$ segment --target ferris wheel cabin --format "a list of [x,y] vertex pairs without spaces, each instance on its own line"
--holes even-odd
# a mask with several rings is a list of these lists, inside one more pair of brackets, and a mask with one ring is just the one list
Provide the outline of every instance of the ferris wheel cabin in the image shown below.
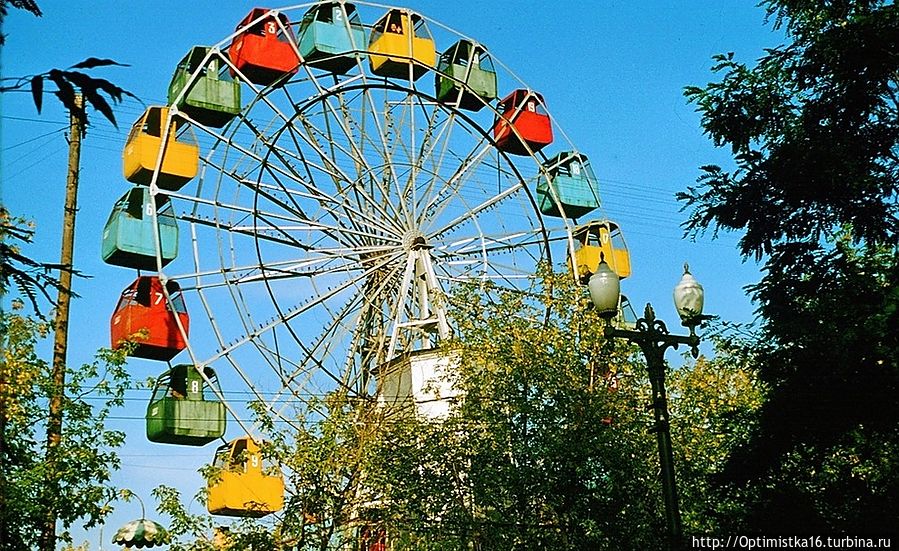
[[305,64],[336,74],[344,74],[358,63],[357,52],[364,49],[366,45],[365,30],[354,5],[349,3],[331,2],[317,5],[307,11],[302,20],[298,36],[298,47]]
[[189,328],[189,319],[179,285],[173,281],[166,282],[166,290],[175,309],[169,308],[161,280],[155,276],[140,276],[123,291],[110,322],[112,348],[120,348],[125,341],[134,341],[138,343],[137,347],[131,352],[130,356],[165,361],[170,360],[186,347],[186,342],[179,329],[178,322],[183,326],[186,335]]
[[578,226],[573,230],[572,234],[578,248],[575,252],[578,278],[585,283],[598,268],[601,258],[605,260],[611,269],[623,280],[631,274],[631,266],[629,252],[622,233],[618,225],[610,220],[594,220]]
[[222,127],[241,112],[240,84],[231,78],[227,66],[220,53],[207,47],[194,46],[178,65],[168,89],[168,102],[177,104],[178,109],[200,124],[218,128]]
[[460,40],[441,55],[435,79],[437,101],[453,105],[457,105],[462,109],[478,111],[497,97],[497,76],[491,59],[484,47],[467,40]]
[[576,152],[563,152],[545,162],[543,166],[546,171],[546,176],[540,178],[537,186],[538,202],[541,212],[546,215],[556,217],[579,218],[599,207],[600,203],[598,181],[586,156]]
[[[230,58],[235,67],[253,83],[264,86],[283,84],[289,77],[298,71],[299,57],[289,37],[289,21],[286,15],[278,13],[272,15],[271,10],[264,8],[254,8],[238,25],[235,30],[240,32],[233,40],[228,52]],[[236,75],[232,69],[231,74]]]
[[[141,185],[150,185],[157,166],[163,135],[162,127],[168,121],[169,111],[167,107],[151,106],[144,113],[133,125],[129,133],[123,153],[123,176],[130,182]],[[160,188],[172,191],[176,191],[196,176],[198,171],[199,149],[185,125],[174,119],[169,123],[166,142],[156,183]]]
[[202,376],[194,365],[179,364],[159,377],[156,382],[146,415],[146,437],[153,442],[197,446],[201,446],[224,436],[226,425],[226,414],[224,404],[216,399],[205,399],[204,394],[204,378],[214,385],[218,384],[215,372],[209,367],[205,367]]
[[145,187],[134,187],[127,192],[116,202],[104,228],[101,251],[103,260],[108,264],[141,270],[153,270],[157,269],[156,246],[157,223],[162,266],[166,265],[178,256],[178,228],[171,203],[165,195],[160,194],[156,196],[156,225],[153,220],[154,205],[150,193],[150,189]]
[[619,298],[619,303],[617,316],[613,320],[619,327],[627,329],[635,329],[638,318],[634,309],[629,299],[626,295],[622,294]]
[[372,28],[369,45],[371,71],[376,75],[393,78],[417,80],[435,66],[436,58],[435,45],[423,17],[408,10],[395,8],[388,11]]
[[213,465],[221,470],[218,480],[210,480],[207,487],[208,491],[207,508],[210,513],[216,515],[259,518],[282,509],[284,504],[284,482],[280,472],[271,475],[272,468],[267,466],[258,445],[250,437],[241,437],[217,448]]
[[544,101],[541,95],[530,90],[520,89],[513,92],[501,101],[498,107],[499,115],[494,123],[493,134],[498,149],[514,155],[528,155],[532,152],[536,152],[551,143],[553,139],[551,121],[544,108]]

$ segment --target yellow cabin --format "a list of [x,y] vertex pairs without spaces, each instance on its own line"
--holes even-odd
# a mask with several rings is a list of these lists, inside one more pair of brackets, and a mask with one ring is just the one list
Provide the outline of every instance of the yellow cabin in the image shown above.
[[597,269],[602,256],[613,271],[622,279],[628,277],[631,273],[631,264],[628,250],[620,229],[616,223],[609,220],[595,220],[576,227],[573,232],[573,237],[576,243],[575,259],[578,277],[581,282],[586,282]]
[[207,509],[211,514],[244,517],[261,517],[282,509],[284,504],[284,482],[280,473],[274,468],[265,466],[263,457],[257,444],[250,437],[241,437],[221,446],[216,451],[214,466],[221,469],[219,479],[208,483],[208,494]]
[[435,44],[425,23],[421,16],[407,10],[394,8],[387,12],[372,28],[369,45],[371,71],[377,75],[394,78],[410,78],[410,65],[411,67],[411,79],[415,81],[436,65],[436,55]]
[[[130,182],[142,185],[150,185],[156,167],[162,140],[162,127],[168,116],[168,107],[151,106],[145,112],[133,125],[128,137],[123,154],[123,170],[125,178]],[[168,130],[168,137],[160,171],[156,183],[160,188],[172,191],[176,191],[197,175],[200,149],[190,134],[182,131],[182,126],[174,120]],[[183,130],[188,131],[185,124]]]

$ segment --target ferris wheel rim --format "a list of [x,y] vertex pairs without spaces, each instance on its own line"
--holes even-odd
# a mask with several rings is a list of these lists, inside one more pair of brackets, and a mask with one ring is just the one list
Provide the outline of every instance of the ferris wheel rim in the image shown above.
[[[535,198],[535,191],[528,185],[529,179],[523,176],[509,154],[497,148],[496,143],[490,133],[490,126],[481,124],[459,106],[457,101],[455,105],[440,102],[431,94],[419,88],[415,83],[415,79],[395,79],[384,77],[378,78],[368,74],[362,68],[364,56],[370,55],[366,44],[362,50],[352,52],[357,58],[361,73],[345,79],[335,76],[335,86],[321,88],[315,78],[307,79],[316,86],[317,92],[308,96],[301,104],[293,104],[294,110],[285,125],[298,117],[300,113],[337,95],[357,90],[386,90],[425,100],[452,114],[463,121],[470,130],[476,131],[489,147],[515,175],[535,220],[540,224],[537,232],[543,256],[541,260],[552,263],[552,248],[549,243],[557,238],[550,237],[550,232]],[[243,106],[238,118],[220,130],[212,129],[179,112],[176,107],[172,112],[190,122],[191,127],[201,129],[213,137],[215,142],[211,150],[205,156],[203,164],[203,173],[198,182],[198,190],[195,195],[173,193],[171,196],[193,202],[195,212],[202,189],[206,186],[211,186],[215,189],[214,196],[218,204],[219,189],[224,172],[223,167],[216,167],[212,159],[214,151],[229,150],[236,140],[235,135],[241,128],[245,128],[246,118],[258,103],[268,97],[279,94],[281,87],[260,87],[249,82],[243,75],[239,75],[240,82],[249,85],[253,95],[252,99]],[[264,283],[271,304],[277,313],[279,320],[293,334],[295,342],[301,346],[305,343],[293,332],[286,320],[290,315],[283,311],[276,295],[266,277],[268,266],[259,247],[259,232],[254,230],[254,238],[257,266],[261,268],[261,279]],[[224,359],[240,372],[240,367],[231,356],[229,352],[237,349],[229,347],[218,331],[213,331],[220,350],[200,363],[209,364]],[[235,294],[240,295],[239,289],[226,274],[231,271],[236,272],[242,270],[239,265],[226,263],[223,259],[220,243],[220,270],[209,273],[221,274],[223,279],[218,285],[237,290]],[[201,273],[199,260],[195,260],[196,273],[189,273],[173,277],[172,279],[195,278],[196,284],[192,287],[202,297],[206,284],[201,282]],[[259,332],[260,325],[246,324],[242,315],[241,320],[247,340],[256,345],[259,341],[253,339],[252,335]],[[491,245],[490,251],[498,250],[504,247],[512,248],[522,245],[533,245],[533,241],[522,241],[517,245],[511,241],[504,244],[500,238]],[[236,307],[246,313],[248,320],[252,314],[245,298],[233,298]],[[178,218],[189,222],[193,235],[192,240],[196,239],[197,220],[179,216]],[[540,159],[535,152],[531,151],[527,155],[540,170]],[[257,210],[259,198],[259,189],[252,193],[254,198],[251,210]],[[234,234],[216,219],[214,224],[233,238]],[[276,352],[257,347],[262,357],[269,357]],[[184,335],[191,358],[200,357],[193,353],[190,339]],[[427,67],[429,74],[446,75],[440,72],[437,66]],[[218,49],[224,41],[209,55],[218,54],[227,60],[227,54]],[[241,377],[248,386],[252,386],[252,377],[241,374]],[[434,231],[435,236],[445,233],[454,226],[451,222],[443,231]],[[268,149],[262,152],[263,160],[272,155],[272,151]],[[201,297],[206,312],[212,312],[206,300]],[[387,6],[360,2],[356,4],[390,8]],[[454,280],[451,273],[442,274],[446,280]],[[550,318],[550,305],[546,305],[546,319]],[[463,82],[459,85],[470,91],[469,83]],[[445,247],[440,253],[454,254]],[[216,204],[215,211],[228,206]],[[313,6],[319,3],[309,3],[299,7]],[[483,248],[486,257],[488,248],[485,244]],[[261,184],[261,172],[256,182]],[[207,174],[212,175],[212,180],[207,180]],[[565,219],[566,230],[570,224]],[[274,141],[278,141],[274,135],[270,135]],[[458,36],[466,37],[460,33],[456,32]],[[254,224],[259,220],[253,217]],[[243,306],[237,305],[239,299]],[[236,35],[237,30],[229,39]],[[281,390],[287,389],[286,384]],[[310,350],[309,356],[314,356]],[[162,274],[161,266],[158,271]],[[328,371],[322,367],[322,371]]]

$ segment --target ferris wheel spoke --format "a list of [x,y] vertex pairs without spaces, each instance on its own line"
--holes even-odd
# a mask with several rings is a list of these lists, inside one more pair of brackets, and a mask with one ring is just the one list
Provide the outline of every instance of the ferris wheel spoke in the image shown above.
[[362,373],[369,373],[373,367],[380,365],[387,360],[387,345],[388,331],[383,330],[390,318],[389,312],[385,313],[385,306],[389,309],[392,294],[399,285],[400,274],[404,269],[404,263],[396,262],[386,271],[378,271],[366,281],[364,291],[360,294],[365,298],[352,344],[347,351],[345,369],[350,369],[355,363],[355,357],[359,357],[359,368]]
[[438,239],[447,233],[451,232],[463,223],[476,221],[476,216],[481,213],[493,207],[523,189],[523,183],[519,182],[514,184],[505,190],[478,205],[471,208],[465,213],[459,216],[437,229],[430,233],[431,238]]
[[[298,111],[297,116],[306,131],[302,138],[310,145],[326,166],[322,167],[323,172],[329,173],[335,181],[335,185],[341,192],[339,182],[343,181],[352,187],[354,180],[346,174],[345,169],[338,164],[334,152],[340,151],[341,156],[353,159],[355,164],[361,160],[363,165],[367,164],[364,157],[353,152],[354,145],[349,132],[342,117],[338,115],[327,98],[321,101],[322,109],[320,115],[324,120],[324,126],[329,128],[332,122],[336,123],[338,127],[342,129],[350,145],[350,151],[338,147],[333,135],[323,132],[315,126],[310,114],[302,110]],[[372,207],[377,210],[388,220],[392,219],[389,213],[383,210],[383,205],[379,202],[367,197]],[[319,140],[325,140],[331,148],[332,154],[329,156]],[[294,125],[289,125],[288,130],[292,132]]]
[[[424,225],[426,221],[438,219],[441,214],[451,203],[450,199],[459,193],[466,182],[474,173],[476,168],[491,151],[493,147],[488,143],[481,141],[468,154],[453,173],[440,188],[431,187],[429,191],[430,198],[423,209],[419,224]],[[435,179],[439,177],[439,173],[435,175]]]
[[329,348],[343,341],[339,337],[339,330],[346,330],[336,321],[350,316],[353,309],[358,308],[359,296],[350,299],[340,310],[341,317],[333,318],[336,322],[327,327],[317,338],[312,340],[308,346],[302,345],[305,361],[301,363],[291,362],[292,369],[290,373],[281,375],[281,389],[273,398],[273,402],[288,393],[302,400],[301,392],[309,392],[309,387],[314,385],[315,389],[321,391],[320,394],[324,394],[321,382],[316,380],[315,374],[319,372],[324,373],[331,382],[337,384],[347,392],[354,392],[350,370],[344,371],[343,376],[332,372],[327,368],[326,360],[334,356]]
[[[442,123],[439,119],[443,111],[434,105],[429,111],[420,98],[416,96],[417,104],[421,111],[423,118],[427,121],[424,126],[425,130],[419,145],[411,151],[410,166],[409,174],[402,195],[409,198],[409,202],[411,206],[411,220],[418,220],[417,210],[419,205],[418,192],[420,174],[424,169],[425,160],[431,157],[434,148],[448,127],[444,120]],[[414,108],[410,107],[413,119],[411,135],[415,135],[414,118]]]
[[[339,148],[341,155],[353,162],[353,167],[357,175],[358,181],[362,181],[364,174],[374,174],[375,170],[364,154],[364,143],[356,144],[351,126],[360,126],[351,115],[352,111],[347,108],[342,94],[324,99],[322,103],[326,112],[323,116],[326,128],[330,129],[333,125],[340,129],[343,136],[346,140],[349,149]],[[400,214],[391,202],[383,202],[384,206],[390,207],[393,212],[389,214],[395,220]],[[364,136],[365,111],[363,109],[360,115],[362,126],[359,135]],[[329,132],[324,137],[336,148],[335,136]],[[381,204],[372,196],[366,194],[362,196],[373,204]],[[331,103],[335,99],[339,104],[337,108]],[[381,189],[381,195],[386,197],[383,186]],[[381,181],[375,178],[373,183],[378,183]]]
[[[396,163],[391,153],[390,134],[390,107],[386,96],[384,108],[379,110],[372,94],[375,87],[365,87],[362,91],[363,112],[369,113],[365,120],[373,123],[374,129],[368,134],[376,136],[377,141],[372,139],[371,143],[382,162],[382,166],[387,168],[382,174],[383,181],[373,176],[370,180],[374,192],[376,186],[384,202],[390,203],[392,195],[391,190],[395,188],[397,195],[397,202],[400,206],[402,212],[397,214],[408,224],[410,221],[408,209],[402,199],[401,189],[395,173]],[[387,90],[376,88],[385,92]],[[379,116],[379,112],[384,114]]]
[[[261,281],[351,274],[360,270],[359,257],[378,259],[396,249],[395,247],[368,247],[359,249],[327,248],[318,248],[314,251],[318,256],[307,256],[300,259],[292,259],[273,262],[268,261],[252,265],[186,274],[169,275],[170,280],[178,281],[187,280],[197,280],[212,275],[223,276],[219,283],[203,283],[204,288],[228,285],[243,285]],[[196,287],[182,284],[182,290],[191,290]]]
[[[521,282],[532,280],[534,275],[533,266],[525,268],[512,264],[505,264],[494,258],[489,262],[484,262],[483,258],[473,258],[466,260],[456,260],[442,264],[447,270],[437,277],[442,281],[453,283],[465,283],[490,281],[496,283],[501,283],[503,287],[510,290],[520,286]],[[452,268],[452,273],[447,269]]]
[[[320,186],[314,184],[315,180],[311,170],[313,164],[302,156],[298,156],[289,150],[277,144],[272,144],[270,150],[276,153],[276,158],[287,168],[289,173],[297,174],[292,180],[309,189],[307,182],[312,182],[316,194],[321,194]],[[341,178],[346,179],[345,175],[338,172],[332,172],[332,166],[323,167],[334,182],[339,195],[341,186],[339,184]],[[287,124],[285,128],[297,151],[303,151],[292,124]],[[319,144],[312,137],[304,140],[308,145],[310,138],[313,145],[313,151],[318,153],[326,165],[330,164],[337,168],[329,158],[322,154]],[[304,166],[306,173],[306,178],[301,177],[286,157],[292,157]],[[277,174],[270,170],[269,172],[285,191],[288,187],[283,185]],[[296,209],[302,213],[302,209],[294,200],[293,195],[287,194],[288,198],[293,202]],[[349,220],[352,227],[358,228],[358,223],[355,217],[350,216]],[[348,206],[344,202],[340,204],[343,210],[348,210]],[[319,197],[319,205],[324,207]],[[333,215],[334,211],[328,211]],[[301,116],[299,120],[304,120]]]
[[[382,233],[372,233],[359,231],[339,225],[324,223],[318,220],[302,217],[300,213],[279,213],[269,212],[264,215],[273,227],[286,227],[279,221],[291,224],[294,231],[304,231],[317,232],[335,239],[342,234],[352,235],[365,240],[376,240],[389,243],[402,244],[400,238]],[[215,209],[226,209],[242,215],[247,219],[259,211],[253,208],[211,199],[179,194],[171,194],[170,197],[182,198],[189,202]],[[204,217],[198,214],[192,214],[182,213],[177,217],[186,221],[213,226],[217,223],[213,216]],[[246,186],[253,189],[267,187],[263,184],[246,182]],[[223,226],[231,228],[230,223]]]
[[[322,210],[326,210],[330,217],[336,220],[337,224],[324,223],[319,219],[313,219],[309,217],[301,217],[301,213],[294,213],[295,218],[285,218],[309,224],[325,233],[333,232],[332,237],[336,238],[343,233],[367,239],[375,239],[400,243],[400,239],[393,236],[393,231],[386,226],[379,224],[373,219],[356,215],[357,211],[351,210],[348,214],[339,212],[339,207],[326,207],[321,203]],[[308,198],[312,197],[317,201],[321,201],[321,197],[314,197],[309,194],[282,186],[277,186],[260,182],[245,181],[241,184],[253,189],[261,189],[278,190],[301,198]],[[356,227],[350,227],[340,224],[348,218],[360,218],[367,225]],[[380,233],[373,233],[364,230],[376,231]],[[361,243],[363,240],[356,240],[355,243]]]
[[478,236],[457,237],[451,242],[443,244],[434,243],[434,255],[440,257],[467,256],[496,252],[511,251],[521,247],[542,246],[546,241],[546,237],[541,229],[528,230],[509,233]]
[[[345,222],[350,218],[360,219],[375,227],[380,227],[381,223],[377,220],[356,209],[353,209],[348,201],[342,201],[326,193],[321,189],[312,184],[297,171],[286,159],[283,155],[278,156],[284,166],[267,163],[264,158],[244,147],[232,144],[233,148],[249,158],[266,167],[270,174],[288,178],[303,187],[318,202],[320,207],[334,217],[336,223]],[[235,178],[238,182],[246,183],[244,178],[237,176]],[[337,209],[345,210],[345,214],[340,214]],[[302,213],[294,212],[293,215],[302,215]],[[288,188],[284,185],[284,189],[287,193]],[[276,150],[282,151],[276,147],[271,147]],[[301,163],[303,158],[297,158]],[[224,166],[219,168],[224,171]],[[384,231],[390,231],[387,227]]]
[[[364,185],[359,185],[364,181],[371,178],[374,173],[373,171],[362,175],[359,180],[352,182],[338,192],[345,202],[351,202],[355,206],[355,210],[369,213],[370,217],[375,216],[381,223],[380,228],[385,231],[401,234],[403,229],[397,224],[398,214],[394,205],[385,201],[379,201],[368,192]],[[353,216],[347,214],[348,219],[353,221]]]
[[240,346],[244,345],[257,336],[270,330],[279,323],[286,322],[301,315],[342,292],[354,287],[377,269],[379,265],[386,265],[402,252],[391,255],[385,255],[385,259],[379,259],[378,265],[369,268],[356,277],[339,284],[322,294],[306,301],[284,313],[283,317],[260,326],[238,339],[232,344],[219,351],[210,361],[222,357]]
[[226,231],[250,237],[297,248],[305,250],[308,246],[292,237],[280,237],[261,232],[251,226],[241,226],[237,224],[224,223],[218,220],[204,218],[186,214],[182,214],[181,218],[187,221],[195,224],[202,225],[221,231]]
[[[229,280],[228,283],[236,285],[246,284],[264,280],[271,281],[299,278],[309,278],[347,274],[359,269],[349,262],[330,267],[326,266],[316,269],[301,269],[297,267],[283,268],[272,268],[268,266],[262,266],[259,273]],[[333,257],[330,262],[333,263]]]
[[[333,200],[333,203],[347,211],[344,220],[351,224],[357,224],[356,220],[363,220],[372,225],[380,226],[385,231],[400,231],[397,226],[390,227],[384,225],[395,219],[385,208],[384,204],[367,195],[364,190],[355,184],[337,162],[326,155],[322,155],[323,165],[318,165],[302,158],[297,158],[298,161],[306,163],[307,171],[313,168],[327,175],[335,184],[337,196],[332,197],[324,193],[320,186],[315,186],[315,193]],[[368,206],[381,217],[376,219],[369,216],[360,216],[362,204]],[[349,202],[350,190],[356,197],[362,197],[365,201],[355,201],[356,208],[349,208]],[[314,126],[303,118],[304,125],[310,128],[310,132],[314,131]],[[309,180],[314,183],[315,179],[310,173]],[[340,181],[347,182],[346,186],[339,186]],[[335,199],[340,196],[344,196],[343,202]],[[296,154],[287,152],[288,155],[296,157]],[[329,208],[323,203],[322,208]],[[320,148],[316,149],[321,153]]]
[[[220,347],[224,347],[226,342],[213,310],[211,304],[206,295],[207,291],[203,288],[198,288],[197,293],[208,319],[213,332],[214,338],[218,343]],[[245,382],[257,398],[261,400],[263,398],[256,389],[255,385],[252,384],[252,380],[240,366],[229,356],[225,358],[232,366],[241,379]],[[196,267],[200,265],[198,242],[196,233],[192,228],[191,238],[193,245],[193,256]],[[199,361],[197,352],[188,341],[188,350],[192,359],[196,365],[210,365],[213,361]],[[232,408],[227,403],[226,406],[232,415],[245,430],[248,430]],[[292,423],[292,420],[286,418],[285,422]]]
[[[400,183],[404,173],[411,165],[411,152],[405,147],[403,128],[409,128],[408,137],[413,142],[416,130],[412,122],[407,124],[405,119],[407,110],[405,101],[390,102],[385,97],[385,106],[383,110],[384,123],[383,127],[387,132],[382,138],[385,145],[384,156],[386,163],[385,178],[387,182],[388,197],[392,196],[391,192],[395,192],[395,203],[399,206],[400,215],[407,226],[412,224],[412,214],[407,203],[404,186]],[[403,106],[397,118],[395,112],[399,105]]]
[[[393,249],[393,247],[373,247],[350,250],[333,249],[331,254],[316,257],[308,256],[277,261],[266,260],[264,264],[259,262],[244,265],[219,268],[188,273],[180,273],[167,276],[169,280],[181,282],[180,286],[183,291],[188,291],[200,288],[211,288],[228,284],[240,284],[264,278],[263,271],[267,270],[277,273],[289,274],[293,273],[304,278],[303,270],[312,275],[341,273],[359,269],[354,255],[364,255],[368,257],[375,257]],[[343,259],[348,263],[343,266],[327,268],[319,267],[335,261],[335,259]],[[217,282],[206,282],[205,280],[212,277],[222,278]],[[190,285],[188,281],[200,281],[203,285]]]
[[[434,198],[431,197],[435,184],[439,181],[445,159],[449,150],[454,128],[456,127],[453,123],[456,116],[456,112],[450,112],[448,118],[441,126],[440,130],[432,140],[432,145],[428,151],[424,151],[424,147],[419,156],[419,170],[425,170],[424,159],[432,159],[431,165],[428,169],[432,176],[427,179],[423,189],[416,196],[413,203],[416,209],[416,221],[420,225],[427,216],[428,211],[434,203]],[[440,146],[440,155],[435,155],[438,146]],[[434,109],[435,116],[438,111]],[[418,208],[423,204],[424,208]]]
[[[349,375],[360,371],[349,368],[342,371],[346,375],[342,381],[334,374],[330,373],[324,364],[326,359],[333,357],[331,348],[346,341],[337,337],[340,331],[346,334],[355,334],[354,329],[358,329],[358,322],[348,322],[344,320],[352,320],[351,312],[358,311],[363,303],[369,300],[362,288],[357,288],[359,292],[352,296],[337,311],[330,311],[326,304],[322,306],[329,310],[330,318],[334,322],[325,328],[318,338],[312,340],[308,347],[304,346],[307,359],[321,365],[315,366],[328,372],[329,376],[348,390],[352,389],[356,375]],[[295,371],[285,380],[284,387],[288,387],[293,379],[301,374],[308,367],[304,364],[297,364]],[[391,260],[387,259],[373,266],[376,271],[385,268]],[[359,284],[360,278],[356,278],[355,284]]]

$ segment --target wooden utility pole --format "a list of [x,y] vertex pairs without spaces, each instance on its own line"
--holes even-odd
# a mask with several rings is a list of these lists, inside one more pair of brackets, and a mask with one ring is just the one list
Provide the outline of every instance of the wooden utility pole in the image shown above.
[[55,503],[58,498],[57,449],[61,441],[63,418],[63,405],[65,390],[66,360],[70,301],[72,293],[73,258],[75,223],[77,208],[77,190],[79,181],[81,140],[84,129],[83,98],[81,94],[75,94],[75,108],[70,111],[70,129],[68,167],[61,248],[59,280],[60,284],[56,308],[52,374],[53,386],[49,404],[49,413],[47,427],[47,438],[46,461],[48,469],[48,478],[43,502],[46,508],[46,518],[40,540],[40,551],[54,551],[56,547],[56,534],[57,512]]

